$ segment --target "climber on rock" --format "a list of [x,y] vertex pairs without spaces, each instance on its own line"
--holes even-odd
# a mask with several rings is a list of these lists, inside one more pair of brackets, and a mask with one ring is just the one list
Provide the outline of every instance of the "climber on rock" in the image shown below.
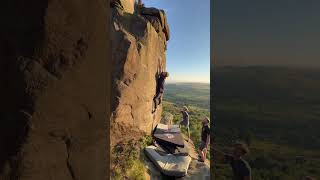
[[190,126],[189,117],[188,111],[189,112],[188,108],[185,106],[184,105],[181,111],[183,120],[182,118],[182,120],[179,124],[180,129],[182,125],[183,126],[187,129],[188,133],[188,138],[187,143],[190,139],[190,131],[189,124]]
[[210,123],[210,119],[207,117],[203,119],[202,124],[201,138],[201,142],[199,148],[199,153],[200,157],[199,161],[204,162],[206,159],[207,151],[209,146],[210,140],[210,129],[209,125]]
[[249,150],[246,144],[239,142],[234,144],[233,151],[232,155],[226,154],[214,148],[212,148],[212,149],[214,153],[214,158],[222,160],[222,162],[230,164],[233,171],[234,177],[235,180],[251,180],[251,169],[249,164],[243,158],[243,156],[247,154],[249,151]]
[[156,110],[158,105],[162,104],[161,103],[164,91],[164,86],[165,80],[168,76],[169,78],[169,73],[167,72],[162,72],[157,79],[156,88],[156,94],[153,100],[154,102],[154,107],[153,114]]

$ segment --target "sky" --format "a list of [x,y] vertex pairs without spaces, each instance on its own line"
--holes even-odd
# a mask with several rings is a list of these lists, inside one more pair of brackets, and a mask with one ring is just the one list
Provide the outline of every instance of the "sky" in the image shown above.
[[214,65],[257,65],[280,66],[319,67],[320,67],[320,52],[319,48],[320,38],[320,0],[215,0],[213,11],[214,31],[213,35],[214,43]]
[[210,0],[142,0],[146,7],[155,7],[165,10],[170,28],[170,40],[168,41],[167,56],[167,70],[170,75],[167,82],[203,82],[210,83]]

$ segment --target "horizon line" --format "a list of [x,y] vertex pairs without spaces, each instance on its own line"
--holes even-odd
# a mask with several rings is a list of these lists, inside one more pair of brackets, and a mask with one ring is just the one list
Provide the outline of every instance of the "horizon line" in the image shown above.
[[306,66],[293,65],[289,65],[273,64],[232,64],[234,65],[228,64],[213,64],[211,68],[218,67],[216,68],[231,67],[263,67],[280,68],[297,68],[314,69],[320,69],[320,66],[310,66],[304,65]]
[[170,80],[172,81],[167,81],[165,82],[169,84],[172,83],[191,83],[206,84],[210,84],[210,82],[198,81],[174,81]]

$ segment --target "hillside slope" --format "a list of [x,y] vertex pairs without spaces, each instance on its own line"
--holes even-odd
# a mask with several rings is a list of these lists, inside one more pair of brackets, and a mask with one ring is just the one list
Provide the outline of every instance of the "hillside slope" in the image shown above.
[[189,105],[200,107],[209,110],[210,108],[210,84],[204,83],[169,83],[167,84],[166,85],[166,90],[164,100],[169,102],[173,102],[180,105],[186,105],[191,104]]

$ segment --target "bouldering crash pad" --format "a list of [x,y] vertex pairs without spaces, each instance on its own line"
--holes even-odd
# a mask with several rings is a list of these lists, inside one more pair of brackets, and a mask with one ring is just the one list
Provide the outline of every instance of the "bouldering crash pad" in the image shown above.
[[168,144],[166,145],[170,146],[184,147],[184,140],[180,130],[178,126],[176,125],[172,125],[158,124],[155,128],[153,132],[153,138],[158,142],[164,145],[164,144]]
[[149,146],[145,148],[145,152],[147,156],[160,171],[167,176],[182,177],[186,175],[191,161],[191,157],[187,156],[178,156],[171,154],[162,154],[158,153],[157,148],[158,147],[153,146]]

